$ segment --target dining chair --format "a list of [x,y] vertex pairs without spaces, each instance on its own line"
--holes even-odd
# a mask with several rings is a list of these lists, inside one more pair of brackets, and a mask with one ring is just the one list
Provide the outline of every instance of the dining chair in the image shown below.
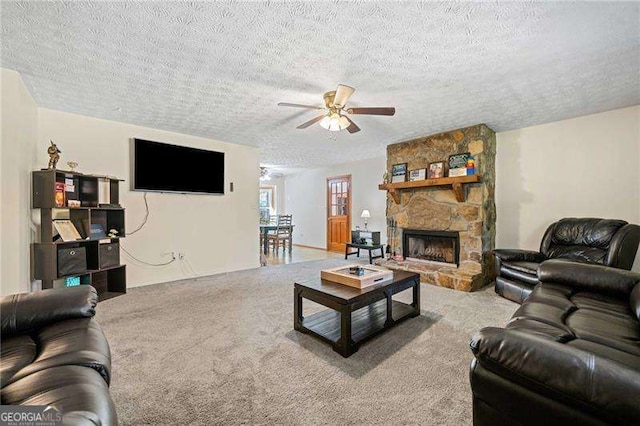
[[[263,223],[262,221],[261,224],[266,225],[277,225],[278,221],[278,216],[280,215],[270,215],[267,220]],[[260,245],[261,249],[263,247],[265,235],[263,233],[261,229],[260,232]],[[267,234],[275,235],[276,234],[276,230],[270,230],[266,232],[268,233]]]
[[273,245],[272,246],[276,254],[280,246],[280,242],[282,242],[283,252],[287,249],[287,241],[288,243],[288,250],[290,254],[292,250],[292,215],[278,215],[277,222],[276,231],[272,234],[267,234],[267,240],[269,245]]

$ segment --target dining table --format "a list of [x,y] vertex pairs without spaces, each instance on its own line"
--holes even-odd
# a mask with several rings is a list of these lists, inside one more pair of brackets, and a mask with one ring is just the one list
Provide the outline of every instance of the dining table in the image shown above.
[[[268,254],[268,247],[267,234],[271,231],[275,231],[279,228],[277,224],[260,224],[260,233],[262,237],[261,239],[263,243],[263,252],[265,255]],[[293,233],[293,229],[295,225],[288,226],[280,226],[281,229],[288,229],[291,234]],[[291,243],[289,246],[289,252],[291,252]]]

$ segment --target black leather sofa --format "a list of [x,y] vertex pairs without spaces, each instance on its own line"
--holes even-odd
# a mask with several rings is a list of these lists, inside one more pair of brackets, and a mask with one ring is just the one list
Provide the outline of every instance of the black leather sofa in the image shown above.
[[3,405],[50,405],[62,412],[64,425],[117,425],[117,420],[115,408],[109,393],[111,363],[109,345],[100,327],[93,318],[98,297],[95,289],[89,285],[5,296],[0,298],[1,337],[0,350],[0,396]]
[[539,270],[540,283],[515,313],[505,328],[486,327],[473,336],[470,345],[475,358],[472,362],[470,378],[473,395],[473,411],[474,425],[640,425],[640,274],[603,266],[584,264],[561,260],[550,260],[541,264]]
[[550,225],[543,236],[539,252],[526,250],[500,249],[494,250],[496,274],[495,292],[510,300],[520,303],[528,296],[539,282],[537,272],[539,264],[548,259],[560,258],[585,263],[591,263],[629,270],[633,265],[640,240],[640,226],[631,224],[621,220],[589,218],[565,218]]

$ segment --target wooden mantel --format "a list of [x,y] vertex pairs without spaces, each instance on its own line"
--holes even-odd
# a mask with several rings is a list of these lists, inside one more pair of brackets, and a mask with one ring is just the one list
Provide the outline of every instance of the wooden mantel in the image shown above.
[[413,189],[426,187],[443,186],[450,186],[453,191],[458,202],[465,202],[465,196],[464,185],[467,184],[476,183],[481,181],[481,177],[478,175],[468,175],[470,176],[452,177],[448,177],[433,179],[429,179],[417,181],[380,184],[379,187],[380,190],[386,190],[396,204],[400,204],[400,191],[408,189]]

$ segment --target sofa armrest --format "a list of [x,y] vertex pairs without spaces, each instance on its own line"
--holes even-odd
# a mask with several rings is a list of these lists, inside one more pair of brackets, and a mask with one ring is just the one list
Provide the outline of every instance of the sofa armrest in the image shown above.
[[559,259],[552,259],[542,263],[539,267],[538,272],[538,277],[541,282],[553,283],[565,285],[577,289],[603,293],[616,297],[629,297],[632,289],[640,280],[640,274],[616,268],[593,264],[588,264]]
[[618,268],[629,270],[632,268],[636,255],[640,241],[640,226],[633,224],[627,224],[621,228],[612,238],[605,261],[606,265]]
[[567,401],[581,407],[590,407],[609,417],[613,415],[618,418],[618,424],[635,423],[640,416],[640,406],[637,402],[637,397],[640,393],[640,372],[618,363],[544,337],[527,333],[519,330],[489,327],[481,330],[472,337],[470,346],[477,360],[482,366],[496,374],[538,393]]
[[520,261],[541,262],[545,260],[546,258],[542,253],[535,251],[515,249],[497,249],[493,251],[494,255],[502,261]]
[[68,319],[93,317],[98,299],[96,290],[92,286],[84,285],[83,286],[45,290],[28,293],[23,293],[0,297],[0,308],[1,330],[3,337],[25,333],[42,327],[48,324]]

